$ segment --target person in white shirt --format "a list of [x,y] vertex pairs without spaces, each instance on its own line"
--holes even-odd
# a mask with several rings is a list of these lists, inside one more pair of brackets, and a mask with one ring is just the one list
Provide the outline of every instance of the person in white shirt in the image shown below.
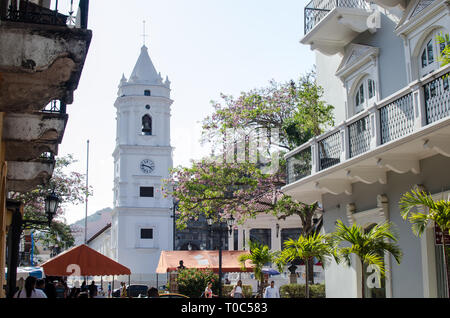
[[231,293],[231,296],[234,298],[243,298],[242,283],[242,282],[243,281],[239,280],[233,289]]
[[274,281],[271,281],[270,287],[269,285],[265,290],[263,297],[266,298],[280,298],[279,291],[275,286],[274,283]]
[[14,298],[47,298],[46,294],[41,290],[35,288],[36,283],[37,279],[33,276],[29,276],[25,281],[25,287],[17,292],[14,296]]

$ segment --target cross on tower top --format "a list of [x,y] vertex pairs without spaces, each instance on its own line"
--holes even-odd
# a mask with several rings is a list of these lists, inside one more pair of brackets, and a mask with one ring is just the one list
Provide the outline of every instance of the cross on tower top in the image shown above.
[[147,33],[146,35],[146,30],[145,26],[146,22],[144,19],[143,24],[143,35],[142,33],[143,40],[143,44],[145,47],[146,43],[146,37],[148,37]]

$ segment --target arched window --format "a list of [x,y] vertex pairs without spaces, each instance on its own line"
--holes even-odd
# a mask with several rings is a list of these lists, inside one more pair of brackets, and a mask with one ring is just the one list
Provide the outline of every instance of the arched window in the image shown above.
[[[442,29],[433,32],[426,38],[419,53],[419,62],[418,60],[419,68],[419,77],[423,77],[441,67],[441,62],[439,61],[439,57],[442,53],[446,45],[450,45],[450,41],[448,36],[448,32],[446,32]],[[444,38],[443,42],[438,41],[438,35]]]
[[375,101],[376,94],[376,90],[375,81],[370,78],[366,77],[358,83],[357,88],[354,94],[354,100],[355,114],[362,111]]
[[151,116],[147,115],[144,115],[142,118],[142,134],[145,135],[152,135],[152,120]]
[[151,91],[149,90],[145,90],[144,92],[144,96],[151,96]]

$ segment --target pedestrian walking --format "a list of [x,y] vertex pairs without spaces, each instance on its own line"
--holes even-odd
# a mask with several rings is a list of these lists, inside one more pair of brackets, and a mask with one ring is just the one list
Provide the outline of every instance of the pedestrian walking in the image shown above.
[[112,290],[111,282],[109,282],[108,285],[108,298],[111,298]]
[[235,286],[234,286],[232,291],[230,295],[231,295],[232,298],[243,298],[242,282],[240,279]]
[[45,280],[43,279],[38,279],[36,283],[36,289],[39,289],[43,291],[45,290]]
[[88,288],[87,290],[87,285],[86,280],[84,280],[81,286],[80,292],[87,292]]
[[148,298],[159,298],[159,294],[158,290],[154,287],[152,287],[148,290],[147,294]]
[[20,289],[14,296],[14,298],[47,298],[46,294],[41,290],[40,289],[36,289],[36,284],[37,278],[29,275],[25,281],[25,284],[24,288]]
[[89,296],[90,298],[94,298],[94,294],[95,296],[98,292],[98,289],[96,285],[95,286],[95,281],[91,281],[93,282],[89,285],[88,292],[89,290]]
[[44,291],[47,297],[48,298],[55,299],[56,297],[56,291],[55,286],[52,281],[50,276],[49,278],[46,278],[46,282]]
[[64,285],[59,281],[56,281],[55,279],[54,283],[56,295],[56,298],[66,298],[66,289]]
[[125,282],[121,282],[121,292],[120,297],[123,298],[127,298],[127,290]]
[[206,298],[210,298],[217,297],[217,295],[213,294],[212,289],[212,282],[208,282],[208,283],[205,289],[204,293],[204,297]]
[[271,281],[270,287],[269,285],[265,290],[264,294],[264,298],[280,298],[279,292],[278,288],[275,287],[275,285],[274,281]]

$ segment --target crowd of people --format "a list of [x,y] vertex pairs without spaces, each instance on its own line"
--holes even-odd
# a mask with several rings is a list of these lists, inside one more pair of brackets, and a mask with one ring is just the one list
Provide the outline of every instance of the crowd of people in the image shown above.
[[56,279],[49,277],[45,279],[38,279],[32,276],[28,276],[25,281],[23,288],[18,288],[13,298],[54,298],[52,299],[61,298],[65,299],[74,298],[104,298],[105,296],[102,290],[99,291],[97,286],[93,280],[88,287],[85,280],[80,287],[76,286],[69,288],[66,281],[60,278]]
[[[93,280],[89,286],[85,280],[80,287],[77,281],[72,288],[69,288],[66,281],[60,278],[58,279],[49,278],[45,279],[38,279],[32,276],[28,276],[25,281],[22,288],[18,288],[13,298],[62,298],[66,299],[81,298],[109,298],[113,297],[111,283],[108,283],[107,296],[102,288],[97,286]],[[159,294],[158,289],[154,287],[150,287],[147,292],[147,298],[158,298]],[[120,294],[120,298],[128,298],[128,291],[125,282],[121,282]]]
[[[265,288],[263,292],[263,298],[280,298],[279,288],[275,287],[275,282],[271,281],[270,285]],[[237,284],[235,285],[229,295],[232,298],[244,298],[243,288],[242,285],[242,281],[238,280]],[[212,286],[213,286],[212,282],[208,282],[206,287],[204,291],[200,297],[203,298],[211,298],[218,297],[218,295],[215,295],[212,290]],[[258,297],[257,295],[254,297]],[[229,280],[228,283],[229,285]]]
[[[36,277],[30,276],[25,281],[23,288],[17,290],[14,296],[14,298],[93,298],[106,298],[106,296],[102,289],[97,286],[93,280],[89,286],[84,280],[80,288],[76,286],[69,288],[66,281],[62,279],[52,280],[37,279]],[[264,298],[280,298],[279,290],[275,286],[272,280],[271,284],[265,288],[263,295]],[[233,298],[244,298],[243,291],[242,282],[240,279],[232,290],[229,296]],[[212,292],[212,282],[209,281],[201,297],[208,298],[219,297]],[[147,298],[158,298],[159,294],[158,289],[154,287],[150,287],[147,292]],[[128,298],[128,291],[125,282],[121,282],[120,294],[120,298]],[[112,297],[111,283],[108,283],[108,298]]]

